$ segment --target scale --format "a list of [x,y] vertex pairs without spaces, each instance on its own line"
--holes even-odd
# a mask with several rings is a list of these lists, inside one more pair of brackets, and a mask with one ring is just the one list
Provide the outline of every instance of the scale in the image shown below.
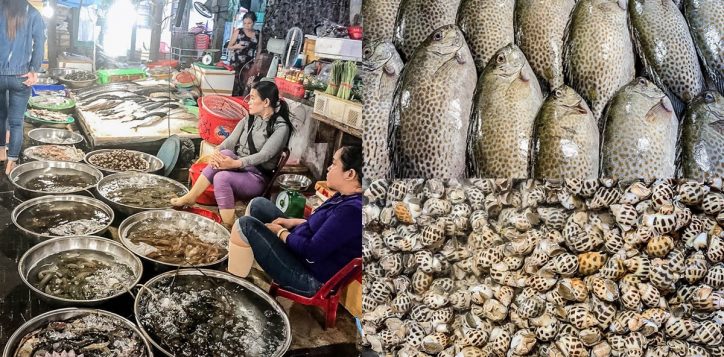
[[213,53],[221,51],[218,49],[205,49],[207,50],[203,50],[204,54],[201,59],[201,62],[205,65],[211,65],[211,64],[213,60]]
[[278,177],[277,182],[282,189],[282,190],[278,195],[275,202],[276,206],[290,218],[303,218],[305,205],[306,205],[306,197],[299,191],[305,191],[311,184],[311,180],[306,176],[295,174],[285,174]]

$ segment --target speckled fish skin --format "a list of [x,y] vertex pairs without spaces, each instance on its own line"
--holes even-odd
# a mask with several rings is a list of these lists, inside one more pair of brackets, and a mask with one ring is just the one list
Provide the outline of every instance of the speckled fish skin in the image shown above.
[[475,171],[478,177],[528,178],[534,122],[543,100],[539,84],[524,55],[516,45],[510,44],[497,52],[489,62],[479,80],[473,119],[475,123],[472,140]]
[[626,0],[580,0],[574,9],[567,29],[564,52],[564,67],[566,83],[570,86],[586,100],[599,122],[599,127],[602,127],[602,115],[606,105],[617,91],[635,78],[635,60],[632,43],[627,25]]
[[481,73],[491,57],[501,48],[514,41],[514,18],[515,0],[462,0],[458,15],[458,25],[465,35],[466,40],[473,55],[478,73]]
[[597,122],[590,109],[581,96],[568,86],[564,85],[553,90],[543,103],[536,119],[536,135],[534,177],[542,179],[560,179],[567,178],[594,179],[598,178],[599,162],[599,134]]
[[675,164],[678,121],[669,98],[653,83],[643,77],[639,77],[620,90],[612,100],[606,112],[604,138],[602,144],[602,177],[610,177],[625,180],[641,178],[670,178],[675,176]]
[[395,124],[395,142],[393,150],[396,178],[458,178],[464,176],[466,141],[469,125],[472,102],[476,84],[476,72],[471,53],[465,41],[462,33],[456,25],[447,25],[434,32],[417,50],[405,68],[396,94],[392,117]]
[[715,84],[720,94],[724,95],[724,39],[724,7],[721,0],[686,0],[684,3],[684,14],[689,26],[690,31],[695,45],[702,60],[705,69],[709,76]]
[[364,42],[392,41],[394,37],[395,25],[401,0],[367,0],[362,3],[362,12],[364,31]]
[[516,26],[515,30],[516,42],[525,55],[538,78],[550,89],[557,88],[564,84],[563,63],[563,50],[565,30],[576,0],[518,0],[516,4],[515,17]]
[[460,0],[442,1],[410,0],[402,0],[399,11],[395,31],[395,37],[394,42],[404,60],[409,63],[414,51],[435,31],[442,26],[455,24]]
[[692,179],[713,178],[724,178],[724,98],[717,91],[707,91],[690,103],[682,124],[682,161],[683,177]]
[[629,0],[630,27],[637,50],[649,78],[667,93],[679,116],[683,113],[684,105],[700,94],[704,88],[704,82],[693,41],[683,15],[672,0]]
[[364,102],[363,113],[364,130],[363,153],[365,159],[364,176],[373,179],[386,178],[390,177],[390,159],[388,147],[388,134],[390,122],[390,114],[395,90],[404,65],[392,42],[371,42],[365,44],[363,51],[363,64],[361,74],[363,85],[362,93]]

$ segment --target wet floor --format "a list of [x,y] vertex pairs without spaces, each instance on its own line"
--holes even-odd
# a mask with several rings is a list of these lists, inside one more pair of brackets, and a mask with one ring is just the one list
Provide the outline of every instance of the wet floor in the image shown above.
[[[0,172],[0,346],[3,348],[16,329],[26,321],[42,313],[59,308],[40,300],[21,280],[17,270],[17,264],[21,257],[33,244],[12,223],[11,212],[21,201],[14,197],[12,186],[5,175]],[[312,307],[308,307],[292,303],[284,299],[279,299],[280,303],[289,314],[292,327],[292,346],[286,356],[358,356],[355,347],[356,332],[353,317],[340,307],[336,329],[323,330],[320,324],[322,317],[321,312]],[[133,301],[129,295],[110,304],[98,306],[98,308],[116,313],[134,322]],[[264,289],[264,275],[258,272],[252,280]],[[106,237],[111,238],[110,231]],[[4,169],[4,165],[0,165],[0,169]],[[149,277],[144,276],[144,281]]]

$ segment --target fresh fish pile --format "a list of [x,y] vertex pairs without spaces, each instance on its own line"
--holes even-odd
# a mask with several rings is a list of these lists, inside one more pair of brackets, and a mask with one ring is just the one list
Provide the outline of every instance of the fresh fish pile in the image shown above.
[[109,297],[125,291],[129,284],[135,280],[132,270],[128,266],[115,261],[114,257],[106,253],[90,250],[80,250],[78,251],[56,253],[38,262],[36,266],[31,269],[28,279],[33,286],[46,293],[56,297],[75,300],[93,300]]
[[101,230],[106,227],[107,223],[96,219],[81,219],[68,222],[48,229],[48,232],[57,236],[71,236],[92,234]]
[[102,169],[112,170],[120,172],[131,171],[146,171],[150,168],[150,163],[138,154],[133,152],[122,149],[118,149],[93,155],[88,158],[89,163]]
[[76,139],[75,139],[71,137],[66,138],[52,137],[48,137],[42,139],[43,142],[49,144],[71,144],[76,142]]
[[130,177],[124,180],[117,180],[102,186],[98,190],[101,195],[107,199],[120,204],[145,208],[159,208],[170,207],[170,199],[186,194],[186,190],[167,181],[158,179],[150,176],[140,176],[136,177]]
[[73,100],[69,98],[58,96],[53,95],[49,96],[37,96],[29,98],[29,103],[31,106],[42,107],[65,107],[70,106],[73,102]]
[[683,120],[682,139],[682,151],[683,177],[698,179],[724,177],[724,97],[715,91],[707,91],[700,97],[696,99],[691,103]]
[[152,287],[148,287],[150,294],[144,294],[139,303],[139,322],[152,338],[173,355],[203,357],[271,356],[284,341],[285,335],[282,331],[275,331],[278,326],[283,325],[281,316],[273,310],[262,311],[249,303],[253,301],[241,286],[216,277],[179,275],[160,280]]
[[79,81],[94,80],[97,78],[96,75],[91,72],[85,71],[77,71],[63,76],[63,79],[73,81]]
[[168,226],[164,227],[150,224],[145,225],[130,232],[127,239],[136,246],[135,250],[145,257],[170,264],[188,266],[213,263],[227,255],[226,242],[218,237],[209,236],[195,231]]
[[362,306],[363,344],[386,356],[597,356],[722,356],[724,344],[724,196],[721,178],[706,183],[665,179],[623,183],[612,179],[551,181],[474,179],[464,182],[435,180],[373,181],[365,191],[363,253],[365,263]]
[[[94,185],[94,179],[92,176],[79,174],[78,175],[70,174],[57,174],[53,173],[40,175],[26,181],[23,185],[26,189],[36,191],[56,193],[71,192],[77,191]],[[24,178],[20,175],[16,180],[17,184]]]
[[59,122],[64,123],[68,120],[69,115],[62,113],[48,110],[40,109],[29,109],[27,112],[29,116],[40,119],[48,121]]
[[79,162],[84,159],[85,154],[82,150],[78,149],[73,146],[53,145],[41,145],[29,148],[24,151],[24,155],[29,158],[40,161],[64,161]]
[[147,355],[142,337],[116,320],[106,316],[95,314],[89,314],[62,321],[55,321],[26,335],[13,355],[15,357],[45,357],[49,356],[104,357],[126,356],[143,357]]

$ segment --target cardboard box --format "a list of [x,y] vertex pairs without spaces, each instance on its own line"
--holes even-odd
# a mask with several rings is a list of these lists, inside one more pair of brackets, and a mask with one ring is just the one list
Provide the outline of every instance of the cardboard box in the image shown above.
[[223,68],[215,68],[213,69],[200,66],[193,64],[191,69],[196,79],[196,85],[198,85],[204,95],[214,94],[219,95],[231,96],[233,89],[235,77],[235,72],[227,70]]
[[354,280],[343,290],[340,297],[340,301],[345,308],[354,316],[360,318],[362,314],[362,285],[360,280]]

